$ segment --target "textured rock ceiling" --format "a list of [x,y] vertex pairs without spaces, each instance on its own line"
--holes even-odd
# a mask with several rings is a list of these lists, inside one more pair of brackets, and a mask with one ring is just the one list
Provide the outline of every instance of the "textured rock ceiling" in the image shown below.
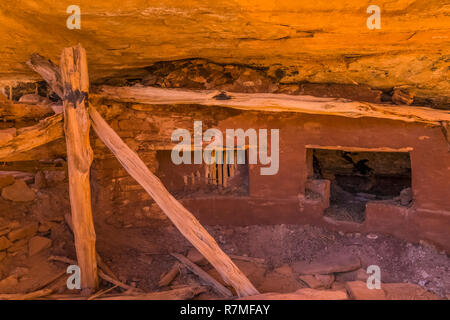
[[[157,61],[201,57],[217,62],[228,62],[267,67],[274,70],[284,70],[282,82],[294,82],[301,81],[331,83],[364,84],[378,88],[390,88],[396,86],[410,86],[422,96],[438,96],[448,102],[450,95],[450,2],[446,0],[382,0],[372,1],[350,0],[341,1],[319,0],[164,0],[80,0],[76,1],[32,0],[17,0],[0,2],[0,79],[6,80],[38,78],[25,64],[31,53],[37,52],[58,62],[62,48],[80,43],[87,49],[91,79],[97,79],[127,68],[145,67]],[[81,30],[69,30],[66,26],[66,8],[74,3],[81,7]],[[366,26],[366,9],[372,3],[381,7],[381,30],[369,30]]]

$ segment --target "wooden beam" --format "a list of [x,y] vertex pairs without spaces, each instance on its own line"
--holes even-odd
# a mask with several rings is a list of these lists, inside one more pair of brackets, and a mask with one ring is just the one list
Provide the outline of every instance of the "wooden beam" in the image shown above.
[[63,98],[64,90],[62,86],[62,80],[61,75],[60,68],[56,65],[50,60],[36,53],[33,53],[30,58],[27,64],[30,68],[42,76],[43,79],[47,82],[50,87],[61,99]]
[[[43,119],[37,124],[33,126],[17,129],[16,133],[9,138],[0,140],[0,161],[10,161],[9,159],[16,157],[23,153],[50,142],[60,139],[64,136],[63,134],[62,115],[60,114]],[[0,130],[0,136],[2,132],[6,132],[10,129]]]
[[38,291],[22,294],[0,294],[0,300],[32,300],[45,297],[46,296],[50,295],[53,291],[53,289],[43,289]]
[[109,292],[117,288],[118,286],[119,285],[114,285],[114,286],[107,289],[101,290],[96,293],[88,298],[87,300],[93,300],[98,298],[103,295],[104,295]]
[[12,162],[8,161],[0,161],[0,171],[9,171],[28,172],[31,174],[41,171],[65,171],[66,167],[65,162],[61,162],[53,163],[55,162],[33,161],[14,161]]
[[62,86],[64,90],[63,96],[64,114],[64,125],[67,149],[69,185],[69,191],[72,215],[73,230],[78,264],[81,271],[81,280],[82,292],[87,295],[94,293],[98,285],[96,254],[95,245],[96,239],[91,206],[90,175],[90,168],[93,158],[93,153],[90,146],[89,137],[90,122],[88,112],[88,98],[89,84],[86,51],[79,45],[74,47],[66,48],[62,52],[60,65]]
[[337,150],[353,152],[398,152],[405,153],[413,151],[415,149],[412,147],[393,148],[389,147],[383,147],[365,148],[359,147],[337,146],[318,145],[314,144],[307,144],[304,148],[311,149],[318,149],[333,150]]
[[230,290],[225,287],[206,272],[181,254],[171,253],[176,258],[193,273],[198,276],[201,280],[211,287],[218,293],[222,295],[227,298],[231,298],[233,295]]
[[159,284],[158,282],[158,287],[162,287],[167,286],[173,281],[180,272],[180,264],[177,262],[176,262],[167,273],[163,275],[160,279]]
[[[450,111],[414,106],[387,105],[350,101],[342,99],[295,95],[262,93],[253,94],[243,93],[226,93],[230,99],[223,100],[215,98],[217,91],[199,90],[166,89],[153,87],[122,87],[102,86],[97,89],[98,94],[94,97],[146,104],[191,104],[226,107],[243,110],[277,112],[294,112],[312,114],[334,115],[354,118],[369,117],[397,120],[408,122],[419,122],[432,124],[440,126],[439,121],[450,121]],[[138,106],[144,109],[145,106]]]
[[106,122],[95,109],[92,105],[89,110],[93,128],[103,142],[115,155],[119,161],[127,171],[149,194],[179,230],[208,261],[214,266],[225,281],[234,287],[239,296],[257,295],[257,290],[224,252],[220,248],[216,242],[209,234],[192,214],[178,201],[169,193],[162,183],[148,168],[135,152],[130,149]]
[[[66,157],[66,147],[65,140],[62,136],[61,138],[42,145],[36,147],[30,150],[18,153],[10,156],[6,159],[0,159],[0,161],[10,162],[31,161],[37,161],[45,159],[56,159]],[[61,118],[61,128],[63,127]]]
[[260,264],[264,264],[265,262],[265,260],[261,258],[257,258],[245,256],[242,256],[230,254],[229,255],[232,260],[238,260],[250,262]]
[[53,109],[48,105],[35,105],[16,103],[12,103],[8,102],[0,101],[0,121],[13,121],[31,119],[40,119],[54,114]]
[[191,299],[198,295],[207,291],[207,288],[203,286],[197,286],[186,286],[184,287],[166,291],[146,293],[131,295],[121,294],[123,295],[116,295],[104,296],[97,300],[186,300]]
[[[208,291],[206,287],[202,286],[193,285],[189,286],[186,286],[175,288],[171,290],[157,292],[143,293],[132,293],[131,295],[128,293],[118,294],[102,295],[107,292],[103,291],[101,298],[97,297],[96,300],[187,300],[191,299],[200,294]],[[47,296],[46,299],[51,300],[89,300],[89,298],[81,297],[77,295],[71,294],[52,294],[54,295]]]

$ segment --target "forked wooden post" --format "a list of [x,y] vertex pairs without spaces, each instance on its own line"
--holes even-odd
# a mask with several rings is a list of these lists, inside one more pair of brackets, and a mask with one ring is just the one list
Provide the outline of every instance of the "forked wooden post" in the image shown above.
[[84,49],[79,45],[75,47],[65,48],[62,53],[60,67],[63,92],[64,116],[64,126],[67,148],[69,179],[69,189],[72,217],[73,229],[77,258],[81,273],[81,286],[85,294],[90,294],[98,287],[98,280],[95,245],[96,239],[91,206],[90,175],[90,168],[93,158],[93,154],[89,140],[90,121],[88,111],[88,101],[89,83],[86,54]]

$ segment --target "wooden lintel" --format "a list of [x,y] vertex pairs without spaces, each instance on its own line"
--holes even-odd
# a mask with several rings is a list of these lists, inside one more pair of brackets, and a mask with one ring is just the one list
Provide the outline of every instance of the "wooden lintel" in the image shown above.
[[153,105],[176,104],[193,104],[209,106],[218,106],[250,111],[283,112],[293,112],[311,114],[335,115],[354,118],[369,117],[404,121],[409,122],[421,122],[441,126],[440,121],[450,121],[450,111],[415,106],[378,104],[359,102],[333,98],[322,98],[310,96],[263,93],[226,93],[227,99],[220,98],[218,91],[204,90],[169,89],[150,87],[122,87],[102,86],[97,88],[95,97],[109,99]]
[[370,147],[366,148],[362,147],[340,146],[335,146],[317,145],[307,144],[304,148],[311,149],[316,149],[337,150],[353,152],[400,152],[407,153],[412,151],[415,149],[412,147],[403,147],[399,148],[383,147]]

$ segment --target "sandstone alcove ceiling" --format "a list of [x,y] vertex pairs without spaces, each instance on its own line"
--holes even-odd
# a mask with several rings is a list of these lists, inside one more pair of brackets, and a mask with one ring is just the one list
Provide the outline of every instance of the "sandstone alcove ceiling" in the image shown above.
[[[446,0],[313,1],[301,0],[105,0],[87,1],[20,0],[0,2],[0,300],[101,300],[208,300],[215,299],[348,300],[449,299],[450,205],[450,3]],[[381,28],[368,28],[369,7],[381,8]],[[68,26],[71,6],[81,10],[81,29]]]
[[78,1],[81,11],[81,30],[70,30],[66,27],[67,9],[71,1],[34,0],[30,1],[19,0],[14,2],[4,1],[0,4],[0,78],[5,84],[15,80],[38,79],[25,64],[30,54],[37,52],[52,59],[57,57],[61,47],[82,43],[88,53],[91,81],[118,73],[126,69],[143,68],[156,62],[193,58],[206,58],[218,63],[233,63],[266,68],[267,72],[281,83],[297,83],[301,82],[363,85],[388,91],[398,87],[416,97],[422,104],[448,108],[450,93],[449,71],[450,65],[450,3],[440,0],[418,0],[378,1],[382,14],[382,26],[380,30],[369,30],[366,26],[368,2],[356,0],[346,1],[270,1],[253,0],[237,1],[177,0],[151,1],[138,0],[118,1]]

